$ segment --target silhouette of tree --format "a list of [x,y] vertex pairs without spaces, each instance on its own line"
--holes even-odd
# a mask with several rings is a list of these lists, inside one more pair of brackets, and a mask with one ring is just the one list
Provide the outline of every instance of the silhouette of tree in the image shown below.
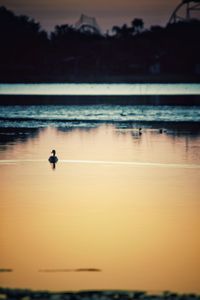
[[64,25],[56,26],[55,27],[54,33],[53,31],[51,34],[51,40],[60,39],[65,39],[66,37],[70,37],[77,36],[77,32],[71,25],[65,24]]
[[144,23],[142,19],[138,18],[135,18],[131,23],[133,28],[136,33],[137,33],[141,32],[144,27]]
[[132,36],[133,30],[133,28],[132,27],[128,27],[127,24],[123,24],[121,27],[117,26],[113,26],[112,30],[115,34],[116,37],[121,38],[127,38],[131,36]]
[[0,59],[5,63],[11,64],[11,63],[15,62],[18,64],[34,64],[40,62],[43,58],[43,57],[48,41],[47,35],[45,31],[41,30],[40,24],[26,16],[17,16],[15,15],[4,7],[0,7],[0,34],[1,52]]
[[154,25],[150,27],[150,31],[153,32],[160,32],[164,29],[162,27],[157,25]]
[[[103,37],[98,35],[81,32],[68,24],[56,26],[49,39],[46,32],[42,30],[39,23],[26,16],[18,16],[4,7],[0,7],[0,80],[4,80],[12,78],[16,81],[25,79],[29,77],[39,79],[52,77],[55,82],[59,78],[71,78],[68,80],[88,80],[88,78],[94,79],[96,74],[100,74],[101,79],[110,74],[120,76],[126,79],[126,75],[143,74],[148,74],[149,66],[155,63],[160,63],[162,72],[172,74],[176,73],[183,74],[193,74],[194,70],[198,69],[200,63],[199,59],[200,47],[200,21],[194,20],[172,24],[165,27],[153,26],[148,30],[143,31],[144,23],[142,19],[136,18],[131,22],[131,27],[126,24],[119,26],[113,26],[112,30],[114,35]],[[30,77],[35,74],[38,76]]]
[[128,36],[132,35],[133,30],[131,29],[133,28],[129,27],[125,24],[124,24],[121,29],[121,33],[123,37],[130,37]]
[[120,35],[121,31],[121,28],[120,27],[115,25],[115,26],[112,27],[112,32],[116,35]]

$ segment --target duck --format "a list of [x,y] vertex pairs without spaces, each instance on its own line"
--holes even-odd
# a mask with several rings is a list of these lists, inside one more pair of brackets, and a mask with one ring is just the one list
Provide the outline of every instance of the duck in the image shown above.
[[49,162],[54,164],[57,163],[58,159],[58,157],[56,155],[56,150],[52,150],[51,153],[53,154],[49,157],[48,161],[49,159]]

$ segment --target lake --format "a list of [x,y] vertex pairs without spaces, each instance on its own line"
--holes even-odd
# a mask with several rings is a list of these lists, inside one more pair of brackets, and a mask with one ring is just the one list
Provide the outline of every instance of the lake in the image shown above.
[[[80,290],[120,290],[144,290],[154,293],[167,290],[183,293],[200,293],[200,238],[199,234],[200,222],[200,106],[100,105],[44,105],[8,106],[0,106],[0,245],[0,285],[4,287],[75,291]],[[56,149],[59,160],[55,166],[48,162],[52,149]]]
[[144,105],[140,106],[122,105],[47,105],[30,105],[22,106],[16,105],[14,106],[0,106],[0,127],[31,128],[42,128],[51,126],[54,127],[73,128],[82,127],[89,128],[98,126],[101,124],[113,124],[119,127],[139,127],[141,125],[150,127],[155,126],[159,127],[169,123],[174,124],[191,124],[198,127],[200,120],[200,106],[192,106],[188,107],[184,106],[158,106]]
[[[1,211],[1,249],[0,264],[1,268],[11,268],[14,272],[0,274],[0,281],[2,286],[57,290],[104,289],[139,289],[153,291],[171,290],[181,292],[199,292],[200,267],[199,263],[200,243],[199,233],[200,223],[199,181],[200,177],[200,132],[193,133],[170,130],[161,134],[155,129],[144,129],[142,135],[138,135],[138,130],[133,128],[119,129],[109,125],[96,128],[66,130],[51,128],[36,130],[25,129],[17,134],[7,129],[1,131],[0,163],[1,199],[0,203]],[[60,160],[53,170],[47,159],[52,148],[56,148]],[[101,271],[88,271],[88,269],[97,269]]]

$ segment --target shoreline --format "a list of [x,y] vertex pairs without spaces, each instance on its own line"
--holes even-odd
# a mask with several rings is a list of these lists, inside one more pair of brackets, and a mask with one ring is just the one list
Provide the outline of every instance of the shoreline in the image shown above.
[[13,70],[11,75],[10,73],[6,76],[2,69],[2,77],[0,74],[0,84],[3,83],[133,83],[131,84],[138,83],[200,83],[200,74],[173,74],[169,73],[157,74],[112,74],[95,74],[91,72],[91,74],[82,74],[78,75],[72,74],[42,74],[38,73],[34,74],[23,74],[18,70]]
[[4,288],[0,287],[0,299],[38,299],[42,300],[51,299],[58,300],[65,299],[69,300],[92,299],[102,299],[106,300],[119,299],[140,299],[153,300],[151,299],[160,300],[172,299],[181,300],[200,300],[200,294],[194,293],[181,293],[166,291],[153,293],[137,290],[133,291],[119,290],[92,290],[70,291],[58,291],[40,290],[22,289],[8,288]]

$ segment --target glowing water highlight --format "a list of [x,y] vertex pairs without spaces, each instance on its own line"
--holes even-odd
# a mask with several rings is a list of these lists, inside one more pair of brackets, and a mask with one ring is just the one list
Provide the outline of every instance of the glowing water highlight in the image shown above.
[[104,96],[111,95],[115,96],[116,95],[166,95],[200,95],[200,84],[176,84],[159,84],[144,84],[105,84],[71,84],[65,83],[59,84],[55,83],[51,84],[40,84],[0,84],[0,95],[56,95],[65,96],[95,95]]
[[[185,164],[169,163],[149,162],[145,162],[125,161],[116,161],[96,160],[59,160],[59,163],[76,164],[90,164],[117,165],[136,166],[152,167],[177,168],[196,169],[200,169],[200,165],[196,164]],[[47,160],[45,159],[33,159],[35,160],[29,159],[25,159],[23,160],[20,159],[16,160],[0,160],[0,165],[8,164],[27,163],[36,163],[47,162]]]

